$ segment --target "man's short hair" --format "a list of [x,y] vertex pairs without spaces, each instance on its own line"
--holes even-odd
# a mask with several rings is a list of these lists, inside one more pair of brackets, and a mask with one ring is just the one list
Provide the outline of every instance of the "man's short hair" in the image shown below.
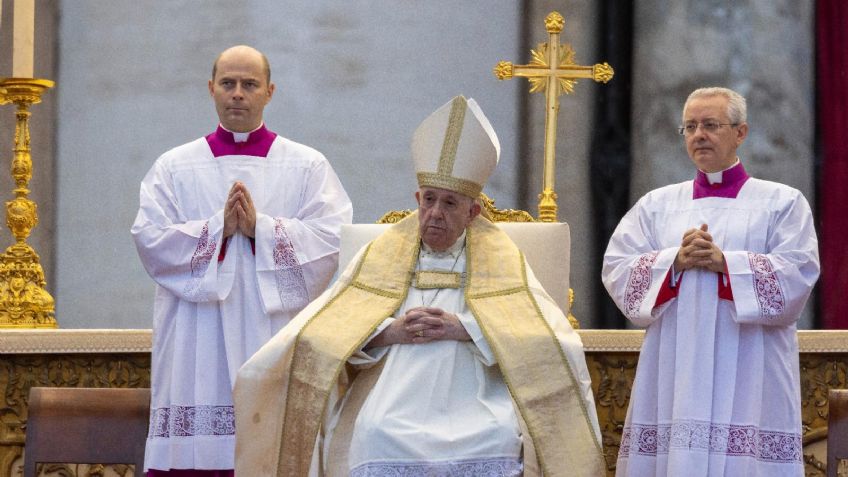
[[746,99],[738,93],[728,88],[720,87],[707,87],[697,89],[689,95],[684,105],[684,111],[692,99],[716,96],[725,96],[728,100],[728,108],[727,112],[729,119],[732,123],[739,124],[747,122],[747,112]]
[[[260,54],[267,85],[270,85],[271,81],[271,73],[270,64],[265,54],[257,50],[256,51]],[[214,81],[217,71],[217,64],[221,57],[227,50],[226,50],[218,55],[213,63],[212,74],[212,80]]]

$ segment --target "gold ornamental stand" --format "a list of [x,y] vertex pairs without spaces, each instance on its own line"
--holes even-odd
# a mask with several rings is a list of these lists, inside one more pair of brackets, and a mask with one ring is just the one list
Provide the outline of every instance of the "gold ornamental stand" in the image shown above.
[[14,199],[6,202],[6,223],[16,240],[0,257],[0,328],[57,328],[54,299],[46,290],[46,282],[38,253],[25,241],[38,222],[36,203],[28,198],[30,191],[27,187],[32,176],[32,165],[29,127],[30,105],[41,102],[41,95],[55,84],[52,80],[25,78],[1,78],[0,83],[0,104],[12,103],[17,105],[14,156],[10,172],[15,182]]

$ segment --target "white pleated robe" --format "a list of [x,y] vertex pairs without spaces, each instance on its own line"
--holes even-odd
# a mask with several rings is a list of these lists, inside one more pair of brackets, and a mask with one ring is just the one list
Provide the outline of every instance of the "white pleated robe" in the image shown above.
[[[799,191],[777,183],[749,178],[735,198],[715,197],[693,198],[693,180],[647,193],[624,217],[612,237],[604,257],[603,282],[618,306],[633,324],[647,328],[632,391],[617,463],[618,476],[738,476],[751,477],[802,476],[800,384],[796,322],[819,274],[817,243],[810,207]],[[685,230],[705,224],[727,260],[728,276],[693,268],[682,274],[677,297],[655,308],[655,303],[676,255]],[[719,280],[729,280],[733,301],[718,298]]]
[[[225,145],[214,153],[205,137],[166,152],[155,163],[141,184],[140,209],[131,230],[143,265],[156,284],[152,378],[151,421],[145,456],[145,469],[234,469],[235,434],[232,390],[239,367],[299,311],[324,291],[336,268],[341,223],[351,223],[351,202],[325,157],[314,149],[271,134],[267,157],[238,153],[239,145]],[[250,240],[239,232],[228,238],[224,259],[219,261],[222,246],[223,208],[229,189],[236,180],[245,183],[257,211],[254,254]],[[209,137],[229,133],[220,129]]]

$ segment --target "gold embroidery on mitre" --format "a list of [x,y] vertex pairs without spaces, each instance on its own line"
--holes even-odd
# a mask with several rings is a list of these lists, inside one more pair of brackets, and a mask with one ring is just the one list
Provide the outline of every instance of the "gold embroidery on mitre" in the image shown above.
[[418,289],[434,289],[451,288],[453,289],[462,288],[464,281],[463,273],[457,272],[435,270],[419,271],[415,272],[412,286]]
[[449,190],[453,191],[472,198],[478,198],[483,186],[472,181],[430,172],[417,172],[417,177],[418,183],[420,187],[431,187]]
[[457,151],[463,128],[465,114],[467,107],[467,101],[463,96],[453,98],[450,113],[438,165],[437,172],[442,175],[450,176],[453,171]]

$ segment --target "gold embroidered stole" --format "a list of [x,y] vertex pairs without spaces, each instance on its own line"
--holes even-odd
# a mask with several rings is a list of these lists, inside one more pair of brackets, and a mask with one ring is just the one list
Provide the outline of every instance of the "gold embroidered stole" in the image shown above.
[[580,385],[558,340],[549,326],[528,287],[524,256],[507,235],[487,220],[479,218],[467,230],[466,301],[496,358],[503,377],[526,425],[535,448],[536,458],[544,476],[606,475],[602,449],[591,426]]
[[[576,472],[586,475],[603,475],[604,465],[600,447],[590,426],[580,387],[555,336],[545,320],[527,286],[523,255],[506,235],[486,219],[479,217],[468,227],[466,300],[496,357],[507,386],[529,430],[539,464],[545,476],[572,475]],[[298,335],[293,349],[277,476],[308,475],[316,438],[324,419],[329,397],[348,358],[359,349],[384,319],[391,316],[405,300],[419,251],[418,216],[416,212],[390,228],[370,244],[347,286],[311,318]]]
[[329,396],[348,358],[359,349],[384,319],[391,316],[401,305],[406,296],[411,274],[418,257],[419,247],[417,212],[382,233],[369,245],[352,277],[351,282],[310,319],[297,336],[292,358],[277,473],[277,477],[308,476],[316,437],[323,422]]

